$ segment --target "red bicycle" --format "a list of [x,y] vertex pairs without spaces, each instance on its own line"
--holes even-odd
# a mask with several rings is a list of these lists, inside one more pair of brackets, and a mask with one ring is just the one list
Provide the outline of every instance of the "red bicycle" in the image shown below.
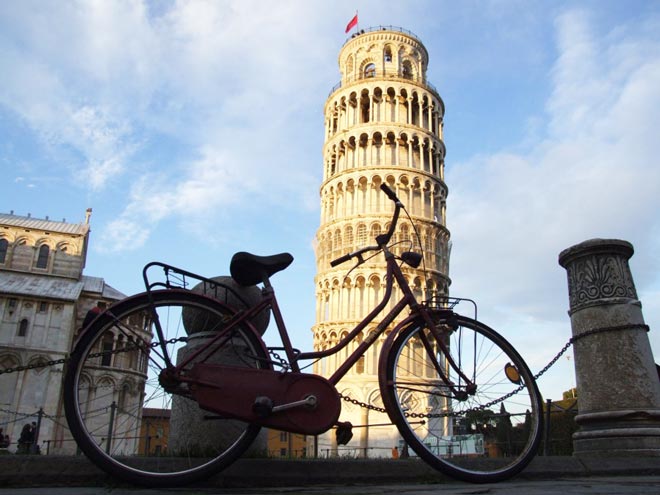
[[[498,333],[475,319],[457,313],[454,306],[467,300],[442,297],[417,302],[400,265],[419,266],[423,256],[410,250],[397,256],[389,245],[403,205],[386,185],[380,187],[395,204],[389,231],[376,237],[375,244],[333,260],[332,266],[354,259],[363,264],[370,253],[382,252],[387,263],[386,282],[383,300],[338,345],[324,351],[300,352],[292,346],[270,279],[294,260],[288,252],[264,257],[242,252],[233,256],[230,267],[233,284],[210,279],[160,263],[151,263],[143,269],[146,291],[116,303],[97,316],[84,330],[72,353],[66,370],[64,404],[69,427],[81,450],[99,467],[124,481],[151,486],[172,486],[190,483],[217,473],[240,457],[254,441],[262,427],[315,436],[336,427],[344,435],[351,426],[338,422],[342,400],[335,386],[381,334],[388,334],[379,357],[378,376],[384,408],[411,450],[431,466],[454,477],[473,482],[502,481],[522,470],[537,452],[541,432],[542,400],[533,376],[518,352]],[[388,306],[396,282],[402,297],[386,312],[369,338],[364,339],[330,378],[303,372],[301,362],[319,360],[343,350]],[[269,349],[260,335],[272,313],[283,346]],[[152,283],[148,275],[156,269],[165,279]],[[406,308],[410,313],[392,327],[395,320]]]

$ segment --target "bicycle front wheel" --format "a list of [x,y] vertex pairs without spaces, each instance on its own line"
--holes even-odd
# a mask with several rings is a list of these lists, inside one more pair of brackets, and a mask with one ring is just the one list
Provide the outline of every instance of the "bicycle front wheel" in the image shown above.
[[[251,329],[238,326],[226,332],[226,337],[209,347],[209,340],[220,331],[233,312],[228,307],[206,297],[182,290],[163,290],[145,294],[137,295],[115,304],[97,318],[81,337],[71,355],[64,381],[64,406],[71,433],[82,451],[99,467],[114,476],[128,482],[155,487],[183,485],[208,477],[235,461],[251,444],[258,434],[260,427],[222,417],[201,409],[191,397],[186,384],[169,383],[159,377],[168,360],[181,363],[200,349],[206,350],[191,360],[258,368],[268,367],[268,359],[261,340]],[[163,341],[159,341],[156,324],[163,330]]]
[[[439,325],[441,343],[423,323],[416,322],[400,332],[387,352],[385,366],[381,371],[381,391],[385,407],[404,440],[417,455],[433,467],[455,478],[472,482],[494,482],[509,478],[522,470],[536,454],[541,435],[542,413],[542,400],[533,376],[516,350],[498,333],[478,321],[456,315],[458,326]],[[466,378],[477,387],[473,390],[466,382]],[[452,362],[460,369],[460,373],[452,366]]]

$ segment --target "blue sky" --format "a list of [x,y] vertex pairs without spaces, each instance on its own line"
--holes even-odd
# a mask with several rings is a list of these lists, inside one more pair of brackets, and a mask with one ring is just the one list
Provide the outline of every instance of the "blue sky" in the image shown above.
[[[593,237],[626,239],[637,249],[631,264],[656,360],[660,362],[660,204],[657,144],[660,140],[660,3],[633,1],[335,1],[32,1],[0,2],[0,212],[83,222],[86,207],[93,207],[91,244],[86,271],[127,294],[141,291],[141,267],[151,260],[160,260],[211,276],[227,273],[230,256],[241,249],[261,254],[290,251],[295,263],[273,280],[295,343],[309,350],[315,313],[313,240],[319,224],[319,189],[322,178],[323,106],[330,90],[339,80],[337,55],[345,40],[344,27],[358,9],[361,27],[393,24],[410,30],[422,40],[430,54],[428,77],[445,101],[446,180],[449,190],[447,221],[452,235],[451,294],[477,300],[481,318],[518,346],[535,372],[548,362],[571,335],[565,272],[556,262],[560,250]],[[553,399],[574,384],[571,361],[563,359],[539,382],[543,394]]]

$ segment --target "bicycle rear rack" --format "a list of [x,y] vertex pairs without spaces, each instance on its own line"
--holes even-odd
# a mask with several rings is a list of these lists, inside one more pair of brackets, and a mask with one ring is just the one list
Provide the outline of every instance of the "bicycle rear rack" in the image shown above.
[[456,312],[455,309],[459,304],[464,303],[472,305],[473,319],[477,320],[477,304],[473,299],[452,297],[437,294],[433,295],[422,303],[423,305],[432,310],[440,310]]
[[[191,290],[193,285],[197,285],[201,283],[200,293],[233,307],[238,299],[247,309],[250,305],[239,292],[229,285],[161,262],[152,262],[145,265],[143,272],[143,277],[147,293],[158,288]],[[148,272],[152,268],[162,268],[165,280],[152,282],[149,281]]]

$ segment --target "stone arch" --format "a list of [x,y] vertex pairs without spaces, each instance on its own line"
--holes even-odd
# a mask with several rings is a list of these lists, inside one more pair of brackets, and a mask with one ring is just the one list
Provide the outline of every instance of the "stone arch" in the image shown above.
[[[4,373],[0,375],[0,404],[7,406],[13,405],[18,384],[19,373]],[[3,352],[0,356],[0,368],[3,369],[13,368],[21,366],[21,358],[19,354],[14,352]]]
[[354,243],[353,228],[351,225],[346,225],[344,229],[344,249],[351,251],[352,251],[354,247]]
[[412,59],[406,56],[401,62],[400,69],[400,75],[403,79],[416,80],[416,65]]
[[4,234],[0,234],[0,264],[4,264],[8,261],[10,250],[11,243],[7,235]]
[[356,247],[363,247],[367,245],[367,227],[364,222],[360,222],[357,226],[355,239]]
[[74,252],[74,247],[70,242],[66,241],[62,241],[58,243],[57,243],[55,247],[56,251],[59,252],[70,254],[78,254]]
[[369,183],[367,176],[361,176],[358,180],[358,195],[360,196],[358,199],[358,204],[360,205],[358,213],[365,213],[367,210],[368,197],[369,189],[368,187]]
[[374,151],[374,154],[371,161],[372,165],[379,166],[383,165],[383,154],[382,150],[383,144],[383,137],[381,132],[375,132],[372,139]]
[[370,390],[367,394],[367,402],[372,405],[374,405],[378,407],[383,407],[382,397],[381,396],[380,390],[379,388],[375,388]]
[[392,46],[388,43],[384,45],[383,50],[383,60],[384,64],[390,63],[393,62],[393,55]]
[[371,242],[375,242],[375,238],[382,233],[382,228],[380,222],[376,221],[375,221],[371,223],[370,228],[369,234],[370,240]]
[[333,248],[332,255],[335,259],[341,255],[343,248],[341,228],[337,227],[334,232],[333,239]]
[[345,68],[347,78],[350,80],[354,77],[354,66],[355,68],[353,55],[349,55],[347,58]]
[[129,406],[133,405],[135,408],[135,401],[131,400],[131,396],[135,396],[137,392],[137,388],[135,384],[132,380],[128,379],[123,381],[119,387],[118,406],[120,411],[126,412],[129,410]]
[[[359,69],[360,78],[368,78],[377,76],[376,69],[377,69],[374,58],[370,56],[367,56],[361,61]],[[373,72],[369,73],[372,75],[367,74],[368,70]]]
[[[340,392],[343,397],[359,400],[359,392],[352,387],[346,387]],[[356,410],[359,406],[348,401],[342,401],[342,408],[348,411],[352,411]]]
[[18,235],[14,243],[15,246],[24,246],[29,244],[30,239],[28,236],[24,235]]

